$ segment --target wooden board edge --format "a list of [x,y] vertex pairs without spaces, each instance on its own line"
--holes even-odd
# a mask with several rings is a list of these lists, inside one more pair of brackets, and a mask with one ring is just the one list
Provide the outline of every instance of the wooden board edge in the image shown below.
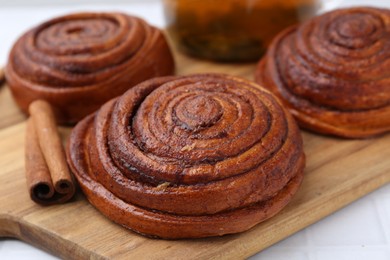
[[18,218],[13,217],[3,213],[0,217],[0,237],[9,238],[15,238],[25,242],[63,259],[108,259],[73,242],[40,227]]

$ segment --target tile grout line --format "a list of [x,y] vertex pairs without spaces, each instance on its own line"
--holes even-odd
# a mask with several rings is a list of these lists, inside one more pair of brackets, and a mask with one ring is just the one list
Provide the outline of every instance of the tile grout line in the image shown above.
[[372,199],[374,206],[376,212],[380,222],[382,230],[383,233],[386,241],[387,246],[390,247],[390,231],[386,229],[386,226],[390,226],[390,223],[386,223],[386,217],[385,219],[383,215],[387,215],[388,214],[384,210],[379,207],[380,202],[377,200],[382,200],[386,199],[380,194],[376,194],[377,196],[373,198]]
[[[305,229],[305,233],[307,242],[307,245],[306,249],[309,260],[315,260],[316,258],[316,250],[317,248],[312,241],[311,236],[312,238],[312,231],[310,227],[311,225]],[[315,249],[315,250],[312,249],[316,248]]]

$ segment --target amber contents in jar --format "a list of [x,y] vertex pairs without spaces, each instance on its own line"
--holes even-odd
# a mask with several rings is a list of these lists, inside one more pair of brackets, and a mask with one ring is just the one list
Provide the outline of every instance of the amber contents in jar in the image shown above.
[[178,45],[180,49],[189,54],[194,56],[221,61],[254,61],[260,58],[265,51],[272,38],[279,32],[290,25],[297,23],[312,16],[318,10],[318,0],[164,0],[164,9],[168,27],[168,31]]

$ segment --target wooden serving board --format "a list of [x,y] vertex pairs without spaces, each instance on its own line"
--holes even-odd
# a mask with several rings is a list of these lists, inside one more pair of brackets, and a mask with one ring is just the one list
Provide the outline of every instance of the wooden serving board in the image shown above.
[[[317,135],[303,131],[304,145],[307,161],[303,185],[291,202],[284,210],[271,219],[244,233],[215,238],[172,241],[145,238],[121,227],[107,219],[90,205],[80,191],[71,202],[64,205],[45,207],[34,204],[29,198],[24,177],[24,143],[25,117],[19,112],[11,98],[8,88],[4,86],[0,89],[0,236],[18,238],[64,258],[79,259],[83,258],[148,259],[231,259],[244,258],[252,255],[315,222],[390,181],[390,134],[368,140],[345,140]],[[177,74],[184,74],[206,72],[221,72],[253,79],[254,64],[221,65],[192,59],[176,53]],[[66,140],[70,129],[62,128],[61,132]]]

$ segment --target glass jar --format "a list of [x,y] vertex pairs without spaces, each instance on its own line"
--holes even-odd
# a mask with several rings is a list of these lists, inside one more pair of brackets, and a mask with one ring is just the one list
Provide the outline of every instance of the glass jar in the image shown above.
[[179,49],[193,56],[220,61],[253,61],[258,60],[265,51],[268,45],[274,36],[283,29],[290,25],[297,23],[314,15],[319,7],[318,0],[164,0],[164,10],[168,28],[168,32],[178,45]]

